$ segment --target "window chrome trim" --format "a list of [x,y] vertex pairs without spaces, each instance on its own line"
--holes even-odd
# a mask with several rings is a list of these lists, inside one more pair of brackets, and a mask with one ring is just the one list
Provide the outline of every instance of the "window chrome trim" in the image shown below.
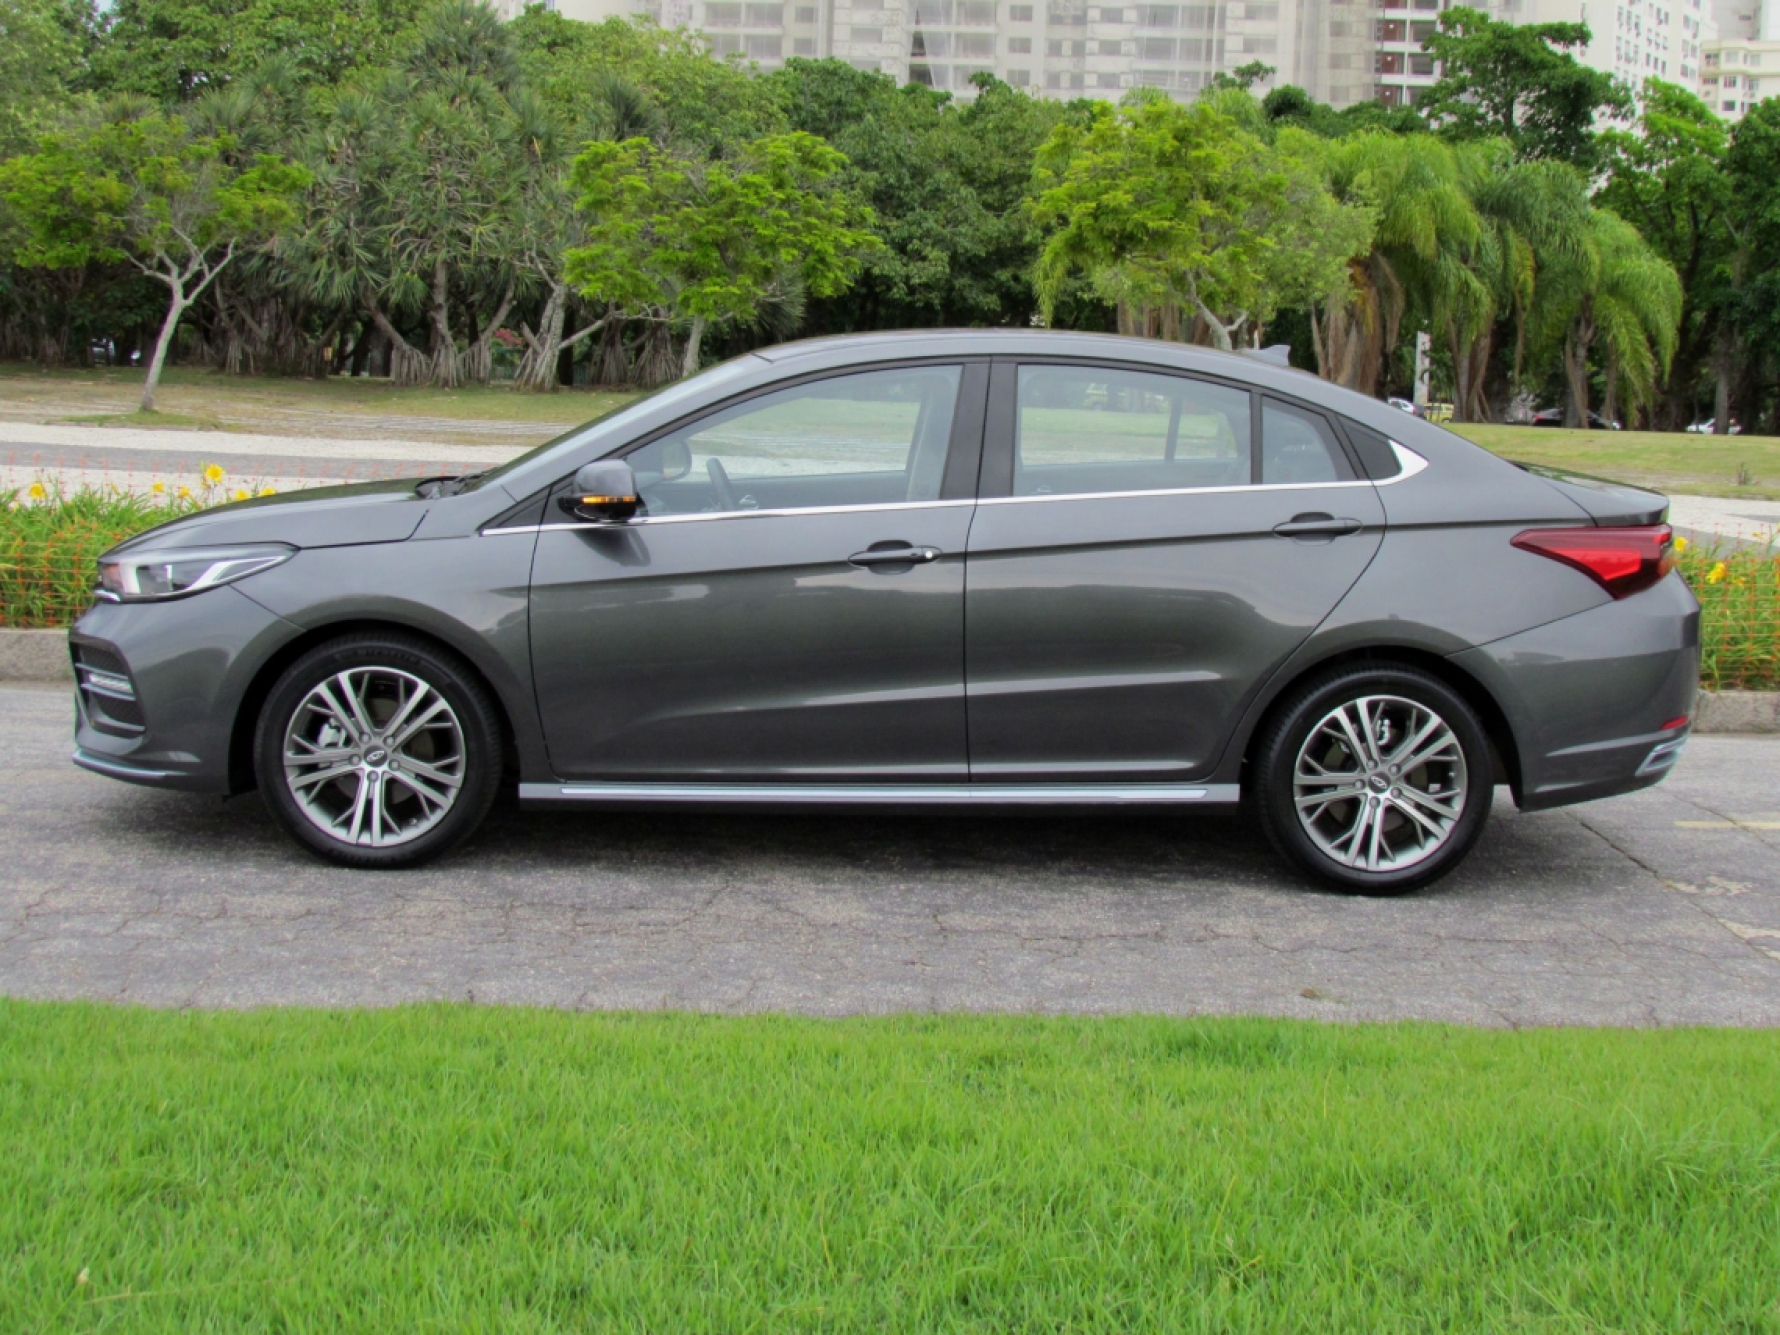
[[1126,783],[1122,784],[720,784],[555,782],[519,784],[519,798],[524,801],[646,802],[729,802],[751,804],[976,805],[1075,805],[1230,804],[1240,801],[1239,784]]
[[810,515],[894,512],[970,507],[979,503],[969,498],[925,502],[877,503],[856,505],[792,507],[637,517],[622,523],[605,525],[583,522],[557,522],[480,529],[481,536],[608,528],[628,528],[651,525]]
[[1401,467],[1399,473],[1389,478],[1379,480],[1373,484],[1379,486],[1387,486],[1403,481],[1420,473],[1430,465],[1427,459],[1394,439],[1387,437],[1387,441],[1398,460]]
[[1029,495],[987,498],[978,501],[979,505],[998,505],[1040,502],[1212,494],[1248,493],[1358,488],[1379,485],[1365,479],[1317,483],[1252,484],[1248,483],[1204,487]]

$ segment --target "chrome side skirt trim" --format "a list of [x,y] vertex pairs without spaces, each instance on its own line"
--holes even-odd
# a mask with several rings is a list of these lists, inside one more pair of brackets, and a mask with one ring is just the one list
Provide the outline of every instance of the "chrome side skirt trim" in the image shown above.
[[520,783],[519,794],[521,801],[711,803],[810,805],[882,805],[983,806],[1232,804],[1240,801],[1240,786],[1236,784],[872,784],[735,784],[603,783],[573,782],[569,783]]

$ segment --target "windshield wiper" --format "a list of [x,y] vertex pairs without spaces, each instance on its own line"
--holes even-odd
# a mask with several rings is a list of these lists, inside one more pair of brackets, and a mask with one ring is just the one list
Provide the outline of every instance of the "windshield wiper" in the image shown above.
[[446,476],[424,479],[417,483],[415,489],[417,495],[423,498],[430,499],[458,495],[485,476],[488,470],[481,471],[455,476]]

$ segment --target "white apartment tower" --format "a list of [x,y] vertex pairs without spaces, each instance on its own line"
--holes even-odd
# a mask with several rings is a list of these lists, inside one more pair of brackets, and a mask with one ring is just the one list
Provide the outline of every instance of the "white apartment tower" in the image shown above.
[[[1434,59],[1420,48],[1451,0],[1212,0],[1103,4],[1093,0],[553,0],[563,16],[587,21],[646,13],[664,26],[700,30],[718,55],[736,54],[769,70],[796,56],[840,58],[855,66],[971,97],[971,76],[982,71],[1046,96],[1117,98],[1132,87],[1152,87],[1189,100],[1216,74],[1259,60],[1277,72],[1256,91],[1289,82],[1338,107],[1374,98],[1390,105],[1412,105],[1438,75]],[[1619,76],[1636,88],[1654,76],[1698,90],[1704,50],[1718,34],[1707,0],[1476,0],[1493,17],[1515,22],[1582,21],[1590,24],[1594,40],[1578,56],[1584,63]],[[502,0],[516,12],[524,0]],[[1780,57],[1766,56],[1780,74]],[[1718,0],[1729,5],[1761,0]]]
[[1780,93],[1780,0],[1720,0],[1717,9],[1717,39],[1705,45],[1700,93],[1709,106],[1727,120],[1739,120],[1764,94]]

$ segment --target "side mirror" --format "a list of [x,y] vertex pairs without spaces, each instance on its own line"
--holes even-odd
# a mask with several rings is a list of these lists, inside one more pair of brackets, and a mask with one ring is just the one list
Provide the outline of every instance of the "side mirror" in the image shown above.
[[576,473],[571,492],[558,498],[560,509],[583,521],[598,524],[624,523],[637,515],[641,505],[633,472],[629,464],[622,459],[597,461],[586,465]]

